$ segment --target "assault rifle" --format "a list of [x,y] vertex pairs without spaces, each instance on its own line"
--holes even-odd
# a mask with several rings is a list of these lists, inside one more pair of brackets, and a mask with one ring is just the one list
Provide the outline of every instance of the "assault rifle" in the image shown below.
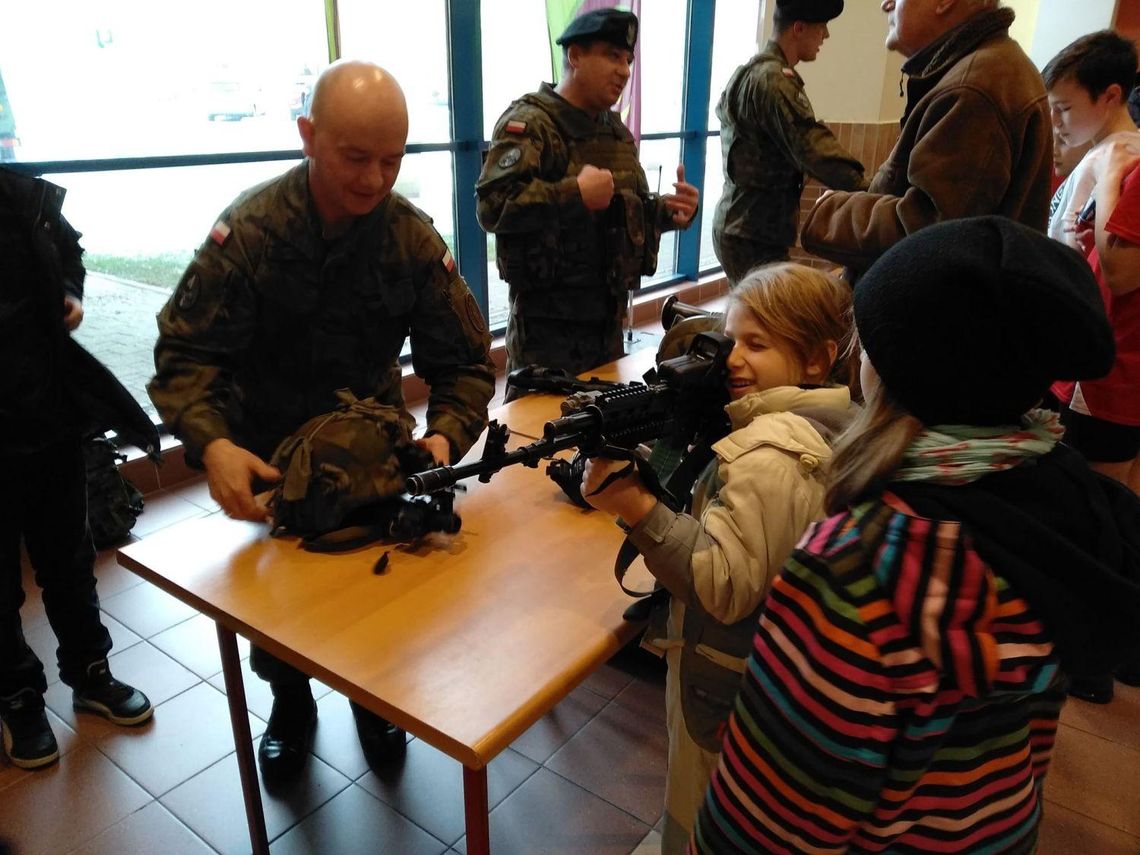
[[723,405],[726,400],[727,359],[734,342],[718,332],[697,333],[685,355],[663,362],[646,376],[647,383],[621,383],[602,390],[576,392],[562,403],[563,416],[545,423],[542,438],[509,452],[506,448],[510,428],[494,421],[490,424],[482,458],[471,464],[439,467],[410,476],[405,491],[415,496],[446,490],[459,481],[474,476],[485,483],[501,469],[518,464],[536,468],[539,462],[564,449],[576,448],[583,457],[601,456],[634,461],[648,487],[668,501],[669,497],[650,465],[635,451],[640,444],[662,439],[679,448],[695,443],[708,444],[726,429]]

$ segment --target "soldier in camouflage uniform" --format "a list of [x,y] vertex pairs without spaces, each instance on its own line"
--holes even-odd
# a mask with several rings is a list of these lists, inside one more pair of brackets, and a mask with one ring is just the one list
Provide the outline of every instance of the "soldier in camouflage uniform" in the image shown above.
[[636,288],[642,275],[655,272],[661,231],[690,225],[697,206],[698,190],[684,181],[683,167],[678,167],[676,193],[660,197],[650,192],[633,137],[612,108],[628,81],[639,21],[631,13],[605,8],[575,18],[557,41],[564,50],[563,78],[556,88],[544,83],[538,92],[521,97],[500,116],[477,188],[479,222],[495,236],[500,275],[509,284],[510,308],[507,335],[509,369],[535,363],[580,373],[623,355],[621,334],[629,289]]
[[830,188],[852,190],[866,188],[863,165],[842,147],[829,129],[817,120],[794,65],[815,60],[824,39],[828,37],[827,21],[839,16],[843,8],[843,0],[778,0],[775,18],[775,34],[764,50],[734,72],[715,110],[721,124],[724,182],[723,194],[716,208],[713,230],[714,250],[733,286],[756,264],[787,259],[789,247],[796,241],[799,207],[805,172]]
[[[221,216],[159,316],[159,337],[155,351],[156,375],[147,389],[168,427],[183,441],[188,459],[205,467],[211,494],[229,516],[252,521],[266,518],[265,501],[252,495],[251,481],[274,482],[281,474],[266,462],[276,445],[308,419],[336,408],[338,388],[402,408],[401,373],[397,358],[410,332],[415,370],[432,386],[424,445],[442,464],[460,458],[483,429],[494,382],[486,325],[445,244],[427,216],[391,190],[404,154],[408,116],[401,88],[385,71],[369,63],[343,62],[332,65],[318,80],[311,102],[311,116],[297,119],[306,160],[280,177],[243,193]],[[304,764],[316,714],[307,676],[255,647],[251,667],[271,684],[275,701],[258,760],[267,779],[296,774]],[[355,704],[353,708],[366,757],[376,762],[403,750],[404,733]]]

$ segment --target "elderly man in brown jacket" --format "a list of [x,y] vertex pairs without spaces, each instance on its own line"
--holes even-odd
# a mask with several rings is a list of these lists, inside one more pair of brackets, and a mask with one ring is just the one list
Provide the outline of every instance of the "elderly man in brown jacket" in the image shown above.
[[1043,231],[1047,223],[1052,146],[1049,107],[1040,74],[1008,32],[1015,14],[994,0],[883,0],[881,5],[888,18],[887,47],[904,55],[907,101],[898,142],[866,192],[830,192],[821,197],[804,223],[801,238],[804,249],[860,272],[894,244],[922,227],[944,220],[987,214],[1003,215]]

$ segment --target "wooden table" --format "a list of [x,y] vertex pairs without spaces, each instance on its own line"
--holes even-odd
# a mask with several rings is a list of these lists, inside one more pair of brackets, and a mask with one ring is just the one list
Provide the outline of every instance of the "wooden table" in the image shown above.
[[[469,491],[456,500],[464,525],[455,538],[392,551],[388,572],[378,577],[371,570],[387,544],[332,556],[305,552],[294,538],[268,538],[264,525],[232,521],[219,513],[172,526],[119,551],[119,563],[216,621],[253,852],[269,853],[235,637],[238,633],[462,763],[468,852],[489,852],[487,764],[637,633],[637,627],[621,619],[629,601],[616,585],[611,568],[623,535],[608,515],[576,509],[542,473],[518,466],[503,470],[488,484],[467,480]],[[501,408],[493,415],[529,434],[558,413],[558,396],[527,396]],[[623,359],[604,376],[637,377],[652,360],[652,352]]]

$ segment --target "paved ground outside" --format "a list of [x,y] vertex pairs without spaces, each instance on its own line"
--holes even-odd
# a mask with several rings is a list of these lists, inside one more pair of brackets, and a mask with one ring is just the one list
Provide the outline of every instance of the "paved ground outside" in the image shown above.
[[105,364],[134,396],[148,414],[157,420],[157,414],[146,393],[146,384],[154,373],[153,348],[157,334],[156,315],[170,295],[167,290],[111,277],[90,271],[85,279],[84,322],[74,334],[76,339]]

